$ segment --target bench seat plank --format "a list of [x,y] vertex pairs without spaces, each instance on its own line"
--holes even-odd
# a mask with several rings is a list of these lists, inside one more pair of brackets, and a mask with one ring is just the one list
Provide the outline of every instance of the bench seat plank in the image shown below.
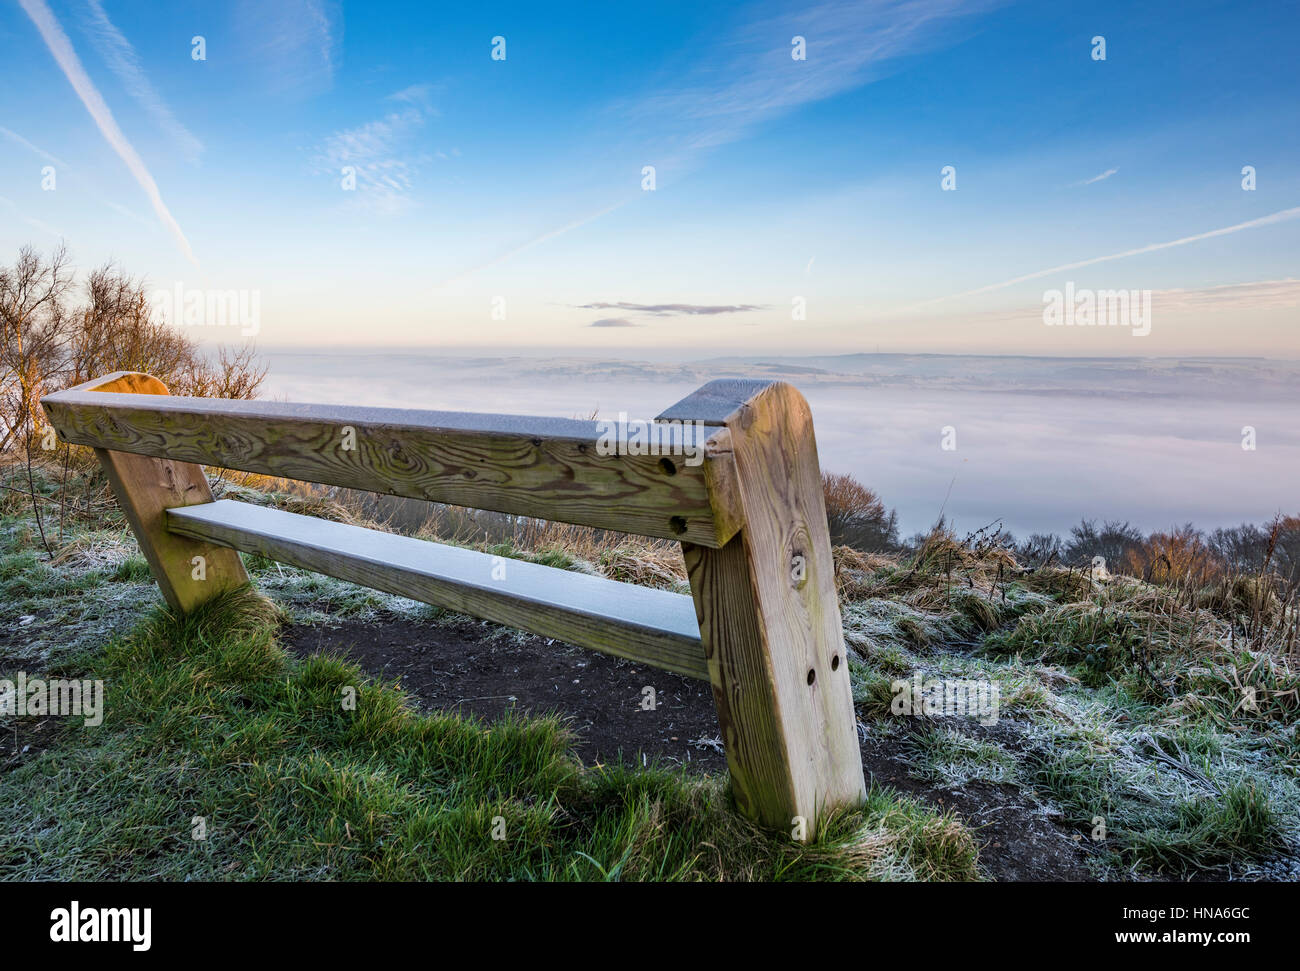
[[709,678],[692,597],[435,543],[227,499],[167,510],[167,527],[171,532],[200,539],[395,594],[703,680]]

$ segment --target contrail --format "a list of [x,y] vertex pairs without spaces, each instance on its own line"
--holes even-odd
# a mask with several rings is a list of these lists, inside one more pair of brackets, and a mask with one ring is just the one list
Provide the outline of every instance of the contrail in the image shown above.
[[10,129],[0,126],[0,134],[10,139],[50,162],[61,168],[69,168],[67,164],[57,157],[45,151]]
[[[872,68],[928,46],[958,18],[1000,5],[1004,0],[882,0],[868,5],[857,0],[832,0],[771,19],[764,18],[733,31],[719,46],[733,52],[721,70],[714,64],[699,69],[666,91],[630,102],[617,100],[612,106],[621,117],[636,117],[641,128],[650,125],[666,126],[660,132],[659,170],[687,169],[697,156],[742,138],[765,121],[866,84]],[[438,287],[447,286],[596,220],[630,202],[635,196],[553,229],[484,263],[443,280]],[[824,37],[817,54],[800,67],[801,81],[790,83],[791,50],[785,39],[795,34]],[[682,145],[669,153],[667,144]]]
[[152,115],[161,127],[175,138],[180,149],[191,161],[197,159],[203,149],[197,138],[178,121],[149,81],[140,65],[138,56],[128,40],[112,22],[98,0],[87,0],[94,30],[92,36],[100,53],[134,99]]
[[51,53],[104,136],[121,158],[150,199],[157,216],[172,234],[185,257],[197,267],[198,263],[184,234],[164,203],[157,185],[144,163],[118,126],[109,108],[85,71],[68,38],[44,0],[19,0],[20,4],[36,26]]
[[1094,184],[1107,179],[1118,172],[1119,168],[1110,168],[1099,174],[1088,179],[1073,183],[1071,183],[1071,187],[1084,186]]
[[604,208],[539,235],[497,256],[486,262],[455,274],[439,283],[436,288],[440,289],[465,279],[474,274],[503,262],[526,250],[580,227],[622,207],[636,197],[629,197]]
[[1117,253],[1053,267],[995,284],[914,304],[901,309],[909,310],[948,300],[980,294],[1005,288],[1026,281],[1074,269],[1170,248],[1229,234],[1243,230],[1282,222],[1300,217],[1300,207],[1295,207],[1245,222],[1174,240],[1145,246]]

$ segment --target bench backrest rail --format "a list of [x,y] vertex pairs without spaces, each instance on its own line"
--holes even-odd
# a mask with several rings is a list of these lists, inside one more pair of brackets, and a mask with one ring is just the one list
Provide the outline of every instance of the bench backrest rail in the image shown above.
[[598,422],[517,416],[236,400],[161,397],[157,394],[121,393],[83,385],[42,399],[50,419],[67,442],[172,460],[564,522],[713,546],[723,546],[740,526],[726,517],[734,502],[718,502],[710,495],[703,462],[692,465],[668,453],[702,454],[719,431],[686,424],[649,426],[654,440],[636,444],[638,454],[602,431]]

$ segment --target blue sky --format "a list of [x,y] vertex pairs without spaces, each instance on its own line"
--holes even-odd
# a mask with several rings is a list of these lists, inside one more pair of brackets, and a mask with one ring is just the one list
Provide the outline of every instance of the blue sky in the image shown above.
[[[109,0],[2,0],[0,17],[0,246],[66,242],[83,268],[112,257],[156,286],[255,291],[260,297],[259,344],[583,349],[601,353],[879,350],[1051,354],[1207,354],[1300,356],[1300,10],[1294,3],[1006,3],[921,0],[899,3],[434,4],[290,2],[120,3]],[[1065,287],[1153,290],[1152,329],[1044,327],[1044,292]],[[955,167],[956,191],[942,191],[941,169]],[[806,37],[806,60],[791,58],[793,36]],[[1256,189],[1242,190],[1244,165],[1256,168]],[[642,189],[644,166],[655,166],[655,191]],[[1092,37],[1105,37],[1106,60],[1094,60]],[[193,37],[204,37],[206,60],[192,59]],[[491,58],[495,36],[505,37],[505,60]],[[342,189],[343,167],[355,169],[356,189]],[[41,188],[46,165],[55,168],[54,191]]]

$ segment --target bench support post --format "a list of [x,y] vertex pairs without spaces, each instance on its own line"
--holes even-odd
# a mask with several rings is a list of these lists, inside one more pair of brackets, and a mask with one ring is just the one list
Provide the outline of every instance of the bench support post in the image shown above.
[[809,839],[814,835],[820,813],[862,801],[865,787],[821,481],[809,407],[797,390],[785,383],[719,381],[708,384],[661,415],[660,420],[699,420],[726,427],[712,438],[710,490],[739,497],[744,526],[720,550],[684,543],[683,547],[737,806],[766,827],[797,832],[801,821]]
[[[202,468],[198,465],[101,448],[94,449],[117,499],[168,605],[181,612],[187,612],[220,592],[247,583],[249,578],[237,551],[167,531],[166,509],[214,501]],[[170,394],[165,384],[146,374],[118,372],[79,390],[141,394]]]

